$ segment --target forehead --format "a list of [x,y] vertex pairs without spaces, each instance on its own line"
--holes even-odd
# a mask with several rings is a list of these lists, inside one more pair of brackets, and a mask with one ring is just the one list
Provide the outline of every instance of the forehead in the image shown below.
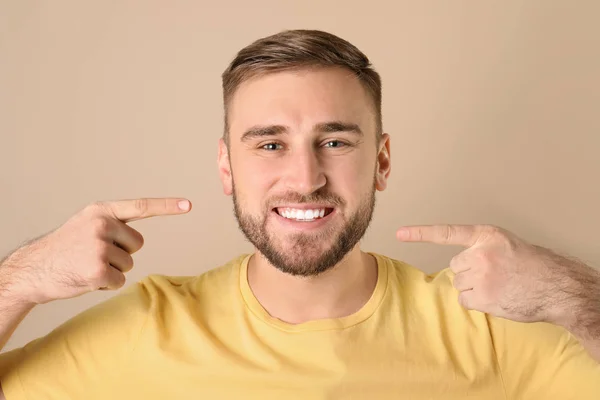
[[364,87],[352,72],[341,68],[316,68],[277,72],[251,78],[240,85],[230,102],[228,119],[232,139],[239,138],[244,130],[254,125],[287,125],[293,130],[305,130],[317,124],[334,120],[358,124],[363,132],[375,131],[375,115],[373,103]]

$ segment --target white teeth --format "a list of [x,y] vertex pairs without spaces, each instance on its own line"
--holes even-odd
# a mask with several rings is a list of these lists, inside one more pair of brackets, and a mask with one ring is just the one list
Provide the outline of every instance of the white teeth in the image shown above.
[[323,218],[325,214],[325,209],[319,209],[307,210],[287,208],[278,208],[277,210],[280,215],[286,218],[301,221],[312,221],[319,218]]

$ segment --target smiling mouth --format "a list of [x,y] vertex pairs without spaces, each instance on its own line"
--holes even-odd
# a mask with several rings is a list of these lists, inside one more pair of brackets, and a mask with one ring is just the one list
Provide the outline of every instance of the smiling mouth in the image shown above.
[[282,217],[290,220],[308,222],[323,218],[332,213],[334,209],[329,207],[308,209],[300,209],[284,207],[278,207],[272,210]]

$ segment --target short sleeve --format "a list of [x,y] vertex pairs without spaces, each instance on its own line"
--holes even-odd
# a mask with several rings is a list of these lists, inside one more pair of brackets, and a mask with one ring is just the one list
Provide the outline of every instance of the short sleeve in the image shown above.
[[546,323],[521,323],[488,316],[488,319],[496,353],[507,393],[509,399],[543,399],[548,400],[557,399],[600,400],[600,363],[593,359],[574,336],[564,328]]
[[107,393],[111,385],[118,377],[121,369],[131,353],[142,330],[147,316],[150,303],[147,291],[142,283],[135,283],[109,299],[75,316],[45,336],[37,339],[20,348],[12,350],[0,355],[0,379],[6,400],[61,399],[78,399],[91,398],[103,393]]

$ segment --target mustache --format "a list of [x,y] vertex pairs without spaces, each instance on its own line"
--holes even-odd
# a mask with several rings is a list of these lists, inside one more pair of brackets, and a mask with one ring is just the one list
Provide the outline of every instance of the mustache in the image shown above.
[[270,210],[281,205],[292,203],[296,204],[311,203],[318,203],[333,207],[342,206],[346,203],[341,197],[328,191],[321,190],[308,194],[302,194],[291,192],[278,196],[273,197],[269,200],[267,209]]

